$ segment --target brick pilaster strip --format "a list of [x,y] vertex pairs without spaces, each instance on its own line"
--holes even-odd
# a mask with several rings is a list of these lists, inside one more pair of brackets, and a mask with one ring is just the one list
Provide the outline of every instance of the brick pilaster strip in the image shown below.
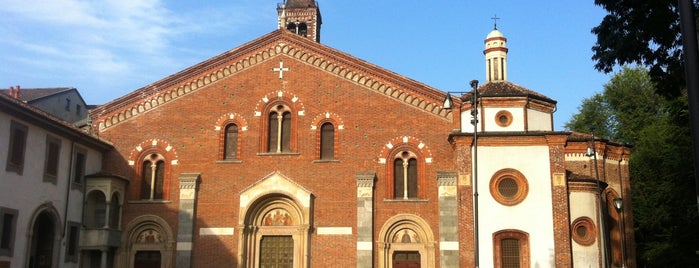
[[179,178],[180,202],[180,206],[178,216],[177,246],[176,265],[177,268],[188,268],[192,267],[193,238],[194,226],[194,220],[196,217],[196,207],[197,189],[200,178],[200,173],[182,173]]

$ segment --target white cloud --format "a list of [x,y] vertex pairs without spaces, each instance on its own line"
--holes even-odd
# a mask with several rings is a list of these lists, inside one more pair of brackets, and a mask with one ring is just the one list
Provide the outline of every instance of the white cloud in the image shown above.
[[[137,0],[52,0],[48,1],[26,0],[3,0],[0,9],[0,88],[4,84],[18,84],[29,87],[74,86],[80,89],[88,102],[104,102],[155,81],[250,39],[247,38],[237,43],[229,43],[238,33],[252,29],[259,29],[259,10],[264,6],[265,16],[275,16],[268,2],[256,0],[218,1],[205,2],[195,1]],[[91,94],[102,99],[89,100]]]

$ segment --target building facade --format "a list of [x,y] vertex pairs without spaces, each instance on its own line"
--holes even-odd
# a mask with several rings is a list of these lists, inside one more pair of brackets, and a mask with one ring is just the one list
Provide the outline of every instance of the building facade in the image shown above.
[[98,173],[102,168],[102,154],[112,148],[110,144],[85,133],[70,122],[64,121],[13,96],[0,93],[0,162],[5,166],[0,171],[0,267],[77,267],[80,253],[79,242],[83,220],[83,201],[87,183],[87,174]]
[[[475,91],[453,98],[441,91],[319,43],[321,18],[316,2],[305,0],[289,0],[277,7],[279,29],[92,110],[90,114],[95,134],[113,143],[114,149],[104,154],[103,174],[117,174],[129,180],[127,184],[106,176],[94,179],[124,191],[118,216],[108,217],[100,235],[113,238],[100,241],[81,239],[83,266],[89,263],[103,267],[377,267],[577,267],[634,266],[633,235],[628,166],[630,147],[585,134],[553,130],[556,101],[507,80],[507,40],[497,28],[486,36],[484,53],[487,76],[483,85],[473,84]],[[614,200],[623,206],[617,211]]]

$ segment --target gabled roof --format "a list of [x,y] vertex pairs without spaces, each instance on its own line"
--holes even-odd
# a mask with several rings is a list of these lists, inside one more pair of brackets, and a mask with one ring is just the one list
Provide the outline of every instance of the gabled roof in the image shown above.
[[[29,103],[33,101],[58,94],[67,91],[71,90],[75,90],[75,88],[69,87],[57,87],[55,88],[21,88],[19,92],[19,99],[25,102]],[[9,89],[0,89],[0,93],[8,94]]]
[[102,151],[105,151],[112,148],[112,144],[89,134],[69,122],[55,116],[29,104],[19,99],[14,98],[5,93],[0,93],[0,112],[5,112],[15,117],[30,123],[41,127],[49,131],[92,147]]
[[379,93],[447,120],[451,120],[451,112],[440,108],[446,93],[421,83],[367,62],[335,49],[281,29],[270,33],[250,42],[169,76],[96,108],[90,112],[95,129],[103,130],[113,125],[168,102],[186,95],[220,79],[224,79],[279,55],[291,57],[316,67],[321,71],[346,79]]
[[544,95],[508,81],[490,81],[483,85],[478,88],[478,91],[481,97],[529,97],[556,104],[556,101]]

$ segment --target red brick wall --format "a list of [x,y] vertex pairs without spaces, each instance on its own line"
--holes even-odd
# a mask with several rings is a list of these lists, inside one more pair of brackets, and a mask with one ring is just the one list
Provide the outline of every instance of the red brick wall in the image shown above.
[[[201,173],[202,182],[199,187],[194,243],[193,267],[230,267],[237,262],[239,192],[265,176],[277,170],[310,191],[314,197],[313,226],[318,227],[356,227],[356,172],[375,171],[378,179],[375,192],[375,237],[386,219],[398,213],[411,213],[423,218],[433,227],[433,235],[438,238],[437,170],[454,170],[453,153],[447,138],[450,131],[458,126],[456,121],[452,122],[438,116],[297,60],[283,55],[273,58],[126,120],[101,132],[99,136],[114,143],[116,150],[106,157],[105,169],[130,178],[128,200],[135,200],[139,194],[140,179],[127,162],[139,144],[152,139],[158,139],[168,143],[176,153],[178,164],[170,167],[168,204],[129,204],[124,207],[123,226],[138,215],[153,214],[164,218],[176,234],[179,192],[177,179],[180,173]],[[387,164],[377,162],[387,142],[403,136],[411,136],[423,142],[433,157],[433,162],[425,165],[422,189],[427,202],[384,202],[392,194],[385,187]],[[261,98],[280,89],[298,98],[296,107],[303,107],[305,115],[293,114],[297,117],[295,142],[298,155],[260,155],[262,147],[265,111],[260,118],[254,114],[262,106]],[[331,264],[356,265],[356,228],[351,236],[323,236],[311,235],[311,266],[327,267]],[[336,131],[339,162],[313,163],[317,158],[317,131],[310,129],[314,118],[325,112],[337,114],[344,124],[344,129]],[[247,131],[239,130],[239,163],[216,163],[220,155],[220,132],[214,129],[221,116],[234,112],[248,123]],[[235,236],[198,236],[201,227],[236,227]],[[278,67],[280,58],[291,71],[285,73],[281,81],[271,68]],[[438,248],[434,248],[438,263]]]

